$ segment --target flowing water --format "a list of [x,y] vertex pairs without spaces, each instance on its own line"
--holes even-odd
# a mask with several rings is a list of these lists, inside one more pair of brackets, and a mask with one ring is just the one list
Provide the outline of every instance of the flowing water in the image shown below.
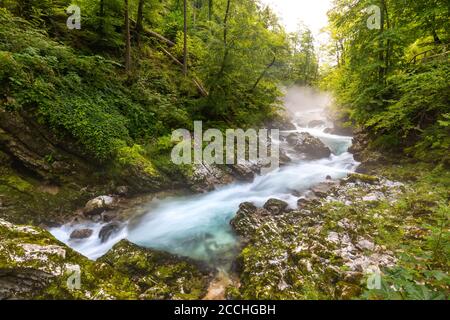
[[[242,202],[251,202],[260,207],[271,197],[286,201],[291,207],[295,208],[299,195],[315,185],[326,180],[327,176],[337,179],[344,177],[358,165],[347,151],[351,144],[351,138],[323,133],[328,124],[311,129],[305,127],[305,119],[325,119],[322,106],[293,113],[293,122],[298,130],[283,132],[284,136],[291,132],[308,132],[322,140],[334,152],[329,158],[313,161],[303,160],[287,148],[287,153],[294,159],[292,163],[264,176],[257,176],[252,183],[236,183],[222,187],[205,194],[175,197],[152,201],[146,214],[131,219],[123,230],[103,244],[98,240],[98,233],[102,226],[101,224],[92,224],[73,226],[68,225],[50,231],[59,239],[90,258],[97,259],[121,239],[126,238],[132,242],[145,247],[163,250],[176,254],[206,261],[215,265],[225,265],[233,259],[239,244],[230,226],[230,221],[234,216]],[[94,233],[89,239],[73,241],[68,238],[74,229],[85,227],[94,229]]]

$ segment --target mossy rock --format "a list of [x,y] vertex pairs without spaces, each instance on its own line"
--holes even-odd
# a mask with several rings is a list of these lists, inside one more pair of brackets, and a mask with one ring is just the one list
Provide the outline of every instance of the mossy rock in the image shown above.
[[107,264],[94,262],[79,254],[55,239],[51,234],[44,230],[36,227],[14,225],[0,218],[0,299],[134,299],[138,298],[137,286],[130,281],[127,277]]
[[200,299],[205,295],[210,281],[214,275],[211,269],[189,259],[177,256],[164,252],[140,247],[126,240],[122,240],[113,247],[109,252],[99,259],[99,262],[103,262],[112,266],[117,270],[126,275],[138,285],[143,299]]
[[380,182],[380,180],[378,177],[364,174],[354,173],[350,173],[352,174],[349,174],[346,180],[343,181],[355,183],[360,182],[371,184],[376,184]]

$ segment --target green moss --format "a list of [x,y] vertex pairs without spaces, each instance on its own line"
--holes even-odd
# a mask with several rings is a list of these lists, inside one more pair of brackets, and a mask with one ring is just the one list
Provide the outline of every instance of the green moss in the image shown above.
[[123,240],[117,244],[104,256],[98,261],[109,264],[130,278],[135,279],[140,291],[145,299],[197,299],[201,298],[205,295],[211,275],[209,270],[204,267],[199,266],[192,261],[159,251],[141,248],[125,240]]
[[368,175],[355,173],[352,173],[348,175],[348,181],[351,182],[357,182],[359,181],[367,183],[372,184],[379,182],[379,178],[375,176]]
[[[402,175],[411,172],[418,178],[404,185],[391,185],[378,177],[354,175],[355,185],[344,184],[337,189],[346,190],[333,201],[323,200],[306,203],[301,212],[286,213],[276,219],[269,217],[259,223],[251,233],[250,242],[242,251],[239,257],[241,287],[227,290],[233,298],[254,299],[336,299],[387,298],[428,297],[441,298],[448,297],[448,216],[450,212],[448,200],[448,173],[439,169],[435,171],[429,169],[419,173],[416,165],[404,165]],[[362,239],[370,239],[374,244],[378,253],[387,253],[396,259],[396,266],[383,269],[383,290],[367,290],[365,276],[361,273],[355,273],[335,251],[339,247],[327,239],[332,232],[341,236],[345,235],[354,246]],[[363,201],[362,198],[375,191],[382,194],[377,201]],[[372,250],[359,250],[357,254],[371,256]],[[396,166],[382,172],[386,176],[388,171],[399,174]],[[393,288],[400,290],[397,294]]]
[[[0,220],[0,259],[0,268],[1,272],[35,274],[35,279],[29,283],[35,282],[32,292],[24,291],[17,292],[11,298],[56,299],[136,299],[138,295],[135,284],[127,277],[107,264],[102,264],[91,261],[69,248],[52,237],[48,232],[36,227],[11,225],[3,220]],[[68,277],[73,273],[68,270],[69,265],[79,266],[81,278],[81,290],[70,290],[67,285]],[[23,288],[30,284],[24,282]],[[48,276],[44,276],[41,272],[45,272]]]

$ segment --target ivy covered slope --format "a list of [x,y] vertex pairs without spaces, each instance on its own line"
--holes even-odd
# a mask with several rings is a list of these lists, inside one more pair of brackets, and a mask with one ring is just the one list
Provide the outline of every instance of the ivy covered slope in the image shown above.
[[[45,230],[35,227],[23,225],[15,225],[0,218],[0,299],[96,299],[100,300],[121,299],[200,299],[205,295],[210,280],[213,275],[211,271],[190,261],[162,252],[140,248],[124,240],[119,243],[98,262],[94,262],[77,253],[56,239]],[[73,278],[79,274],[79,282]]]
[[[245,299],[448,299],[450,294],[449,263],[449,194],[450,174],[441,168],[432,168],[428,165],[402,163],[401,165],[390,165],[378,170],[379,176],[353,174],[339,182],[329,182],[317,187],[304,199],[300,199],[296,210],[287,210],[287,204],[277,200],[271,200],[261,209],[249,203],[242,204],[232,225],[246,243],[238,259],[238,270],[240,274],[240,286],[227,289],[230,298]],[[367,270],[380,274],[379,283]]]
[[[177,90],[176,73],[167,61],[152,55],[152,63],[159,67],[146,68],[139,78],[131,80],[124,74],[119,64],[96,55],[86,55],[50,39],[44,32],[34,28],[31,24],[0,9],[0,182],[0,202],[5,217],[19,222],[50,220],[57,220],[61,213],[70,212],[95,194],[114,191],[118,185],[127,185],[135,192],[151,191],[174,184],[170,178],[158,170],[148,154],[152,151],[140,146],[153,143],[155,152],[159,151],[158,137],[167,134],[172,127],[188,126],[188,117],[181,107],[182,101]],[[176,170],[166,170],[176,176]]]

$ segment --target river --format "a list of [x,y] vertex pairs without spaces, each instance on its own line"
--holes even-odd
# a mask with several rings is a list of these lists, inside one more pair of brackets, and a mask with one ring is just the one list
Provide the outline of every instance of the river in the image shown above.
[[[231,229],[230,222],[242,202],[251,202],[261,207],[270,197],[286,201],[292,208],[296,208],[298,197],[315,185],[325,181],[328,175],[335,179],[343,178],[350,172],[354,171],[358,165],[347,150],[351,145],[351,137],[328,134],[323,131],[330,125],[326,120],[322,106],[312,107],[293,113],[293,122],[297,129],[283,132],[284,135],[294,132],[308,132],[322,140],[334,153],[328,158],[312,161],[304,160],[288,149],[285,150],[293,160],[289,165],[282,167],[263,176],[257,176],[252,183],[235,183],[220,187],[213,191],[205,194],[171,197],[161,200],[154,200],[148,204],[148,212],[131,219],[125,228],[104,243],[99,242],[98,234],[103,225],[92,223],[81,225],[68,225],[50,230],[55,237],[91,259],[96,259],[108,251],[115,243],[125,238],[141,246],[167,251],[176,254],[204,261],[214,265],[223,265],[231,262],[237,253],[239,242]],[[90,238],[83,240],[70,240],[71,231],[80,228],[90,228],[95,231]],[[305,123],[311,120],[323,120],[321,127],[308,128]]]

